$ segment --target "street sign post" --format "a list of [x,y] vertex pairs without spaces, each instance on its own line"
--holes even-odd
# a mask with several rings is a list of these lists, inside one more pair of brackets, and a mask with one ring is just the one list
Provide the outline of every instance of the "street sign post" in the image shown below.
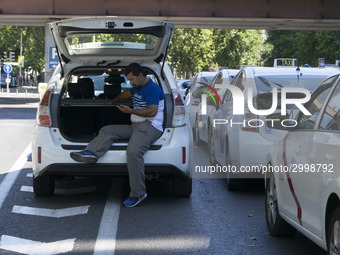
[[11,73],[13,69],[11,65],[10,64],[6,64],[3,69],[4,69],[4,70],[7,74],[7,80],[6,78],[7,88],[7,96],[9,93],[9,86],[10,82],[9,73]]
[[50,46],[49,49],[49,69],[54,70],[57,66],[59,64],[59,60],[58,55],[56,49],[56,47],[54,46]]

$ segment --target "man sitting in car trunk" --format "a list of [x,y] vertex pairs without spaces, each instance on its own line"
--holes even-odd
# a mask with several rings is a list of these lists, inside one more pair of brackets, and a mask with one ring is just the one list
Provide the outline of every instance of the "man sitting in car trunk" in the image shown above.
[[127,207],[132,207],[137,205],[147,197],[145,184],[144,161],[143,155],[157,139],[161,136],[163,131],[164,105],[164,95],[162,89],[155,83],[147,77],[145,71],[138,63],[132,63],[123,71],[133,88],[123,92],[113,99],[106,101],[107,104],[111,104],[132,98],[133,102],[133,109],[124,105],[117,106],[121,112],[131,114],[131,125],[112,125],[104,126],[99,132],[98,136],[90,142],[84,151],[70,153],[71,158],[79,162],[96,163],[98,158],[104,155],[109,149],[113,142],[119,139],[129,139],[127,150],[127,164],[129,175],[129,179],[131,191],[129,197],[122,203]]

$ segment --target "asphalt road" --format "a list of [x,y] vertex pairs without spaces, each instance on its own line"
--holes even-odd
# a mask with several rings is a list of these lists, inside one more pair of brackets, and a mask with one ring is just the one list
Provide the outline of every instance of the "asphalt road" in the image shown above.
[[[92,254],[226,254],[300,254],[326,254],[323,250],[299,233],[291,238],[275,238],[269,235],[265,223],[263,184],[261,180],[248,182],[247,189],[242,192],[229,192],[226,187],[226,180],[218,178],[206,178],[202,175],[193,179],[193,190],[191,198],[181,198],[171,197],[167,183],[147,183],[148,198],[135,208],[125,208],[120,205],[128,194],[127,179],[123,177],[117,178],[98,177],[58,179],[56,185],[56,193],[53,197],[39,198],[35,197],[32,191],[32,164],[24,151],[30,143],[36,110],[36,99],[5,98],[0,95],[0,147],[2,154],[0,162],[0,254],[10,255],[19,254],[77,254],[81,255]],[[209,164],[206,147],[193,147],[192,160],[201,164]]]

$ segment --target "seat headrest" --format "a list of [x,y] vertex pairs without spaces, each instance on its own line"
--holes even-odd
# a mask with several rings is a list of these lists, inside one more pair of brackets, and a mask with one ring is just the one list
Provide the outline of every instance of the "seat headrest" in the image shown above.
[[120,84],[124,82],[125,82],[125,81],[124,77],[118,76],[109,76],[105,77],[105,82],[111,84],[115,84],[119,83]]
[[78,80],[78,84],[81,88],[82,94],[82,98],[86,99],[90,99],[94,97],[94,84],[92,79],[90,78],[81,78]]
[[76,83],[69,83],[68,86],[68,91],[70,98],[78,99],[82,98],[82,91],[80,86]]
[[105,98],[106,98],[110,99],[115,97],[119,95],[121,92],[121,86],[120,84],[116,84],[114,85],[104,85],[104,94]]
[[69,83],[68,86],[68,90],[70,98],[79,99],[90,99],[94,97],[94,84],[92,79],[90,78],[80,78],[78,81],[78,83]]

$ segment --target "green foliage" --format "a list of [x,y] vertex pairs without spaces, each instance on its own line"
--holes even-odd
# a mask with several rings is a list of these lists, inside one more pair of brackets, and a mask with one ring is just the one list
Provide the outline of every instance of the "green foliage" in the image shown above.
[[[326,58],[326,62],[334,64],[336,59],[340,59],[340,32],[336,31],[267,31],[267,38],[262,30],[209,29],[175,29],[169,48],[167,60],[172,68],[176,68],[177,77],[192,76],[196,73],[202,70],[208,70],[209,66],[226,67],[239,69],[241,65],[258,65],[273,66],[273,62],[274,58],[297,58],[301,65],[307,63],[312,66],[317,66],[317,62],[318,58]],[[2,26],[0,29],[0,51],[15,52],[16,60],[20,53],[20,39],[21,29],[23,32],[23,54],[25,57],[25,68],[30,67],[35,70],[40,71],[44,69],[45,30],[44,27],[28,27]],[[125,35],[129,38],[120,38],[102,34],[90,40],[117,41],[129,39],[130,42],[141,42],[154,44],[156,39],[139,35]],[[79,42],[80,38],[74,38],[73,43]]]
[[27,27],[5,26],[0,26],[0,36],[2,39],[0,42],[0,47],[1,55],[5,50],[8,55],[10,51],[15,52],[16,60],[20,54],[20,47],[21,29],[23,32],[23,56],[25,56],[25,68],[31,67],[33,69],[39,71],[43,70],[44,66],[44,51],[45,45],[44,40],[45,36],[44,27]]
[[272,45],[273,49],[267,56],[266,66],[267,65],[272,67],[274,58],[294,58],[298,59],[300,65],[307,64],[311,66],[318,66],[318,58],[325,58],[327,63],[334,64],[336,59],[340,59],[340,35],[339,31],[269,31],[267,40],[265,44]]
[[259,64],[264,50],[264,40],[261,31],[255,30],[238,30],[216,29],[176,29],[171,41],[168,53],[168,61],[172,67],[176,67],[177,76],[184,76],[185,73],[191,76],[202,70],[207,70],[211,66],[220,66],[239,69],[241,65],[245,64],[250,65]]

